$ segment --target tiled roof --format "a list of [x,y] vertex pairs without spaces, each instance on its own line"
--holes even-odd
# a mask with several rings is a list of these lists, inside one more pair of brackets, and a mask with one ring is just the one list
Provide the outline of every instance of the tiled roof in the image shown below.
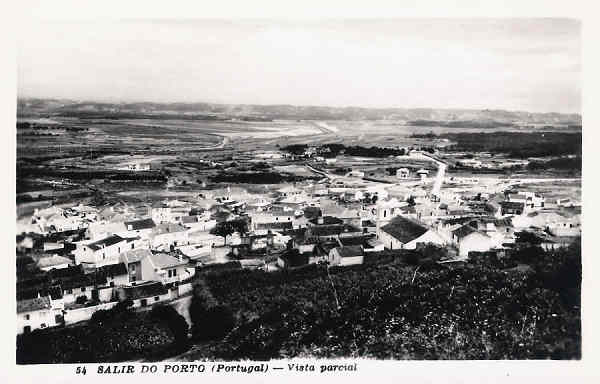
[[[148,218],[146,219],[137,220],[133,221],[129,221],[125,222],[125,224],[128,230],[138,230],[149,229],[155,227],[156,225],[152,219]],[[128,227],[131,226],[131,229]]]
[[104,247],[107,247],[118,243],[125,240],[123,238],[117,235],[112,235],[108,237],[88,244],[87,245],[88,247],[94,250],[98,250]]
[[327,226],[325,225],[321,226],[317,226],[310,228],[311,235],[318,236],[325,236],[338,235],[344,233],[348,233],[361,232],[360,229],[348,224],[342,225],[331,225]]
[[292,229],[293,225],[291,221],[287,221],[289,222],[274,222],[260,223],[256,223],[255,226],[258,229]]
[[159,282],[155,282],[151,283],[133,286],[129,286],[122,288],[124,292],[126,297],[132,300],[162,295],[166,294],[169,291]]
[[150,258],[152,262],[155,267],[161,269],[173,267],[187,264],[187,260],[181,260],[181,261],[177,258],[168,254],[164,253],[154,253],[156,254],[151,254]]
[[182,219],[182,223],[188,224],[189,223],[196,223],[200,221],[200,216],[183,216]]
[[454,236],[456,236],[460,239],[461,239],[473,233],[477,232],[478,231],[469,225],[464,225],[459,228],[455,230],[452,232]]
[[381,229],[404,244],[405,244],[425,234],[428,230],[426,227],[414,221],[401,216],[398,216],[393,219],[388,224],[384,225]]
[[359,245],[353,245],[355,246],[350,246],[338,247],[336,248],[341,257],[353,257],[362,256],[363,254],[363,248]]
[[41,297],[17,301],[17,313],[30,312],[45,309],[51,309],[51,301],[49,296]]
[[149,249],[142,248],[144,249],[137,249],[131,250],[125,253],[124,256],[125,260],[129,263],[134,263],[140,261],[144,258],[148,256],[151,256],[152,254]]
[[364,244],[374,236],[370,235],[372,236],[365,236],[347,237],[343,237],[339,238],[339,241],[343,247],[364,245]]
[[126,263],[121,263],[117,264],[112,264],[103,266],[99,268],[98,267],[98,271],[107,275],[108,276],[117,276],[126,275],[128,272],[127,268],[125,264]]

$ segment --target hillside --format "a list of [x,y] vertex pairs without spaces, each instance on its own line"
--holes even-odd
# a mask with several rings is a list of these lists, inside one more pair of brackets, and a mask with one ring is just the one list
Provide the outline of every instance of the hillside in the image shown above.
[[70,116],[98,118],[105,114],[113,118],[149,117],[166,116],[178,117],[205,116],[229,118],[258,117],[266,119],[323,120],[388,120],[403,121],[409,124],[427,126],[439,125],[444,126],[456,126],[496,127],[509,126],[514,123],[525,124],[553,124],[581,126],[581,118],[580,114],[532,113],[520,111],[460,109],[400,108],[378,108],[275,105],[239,105],[204,103],[153,103],[149,102],[121,103],[95,102],[47,99],[30,99],[24,98],[18,100],[18,116]]

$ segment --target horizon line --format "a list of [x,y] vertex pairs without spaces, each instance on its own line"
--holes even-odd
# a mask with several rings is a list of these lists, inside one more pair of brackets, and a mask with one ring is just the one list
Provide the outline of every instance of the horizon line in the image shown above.
[[17,101],[29,99],[40,100],[71,101],[69,102],[84,103],[115,104],[203,104],[229,106],[260,106],[267,107],[286,106],[312,108],[364,109],[371,110],[384,110],[388,109],[411,110],[442,110],[481,111],[500,111],[517,113],[544,114],[577,115],[581,118],[582,112],[561,112],[553,111],[535,112],[524,110],[495,107],[478,108],[470,107],[401,107],[397,106],[393,107],[369,107],[353,105],[340,106],[322,105],[293,104],[287,103],[234,103],[203,101],[153,101],[137,99],[125,100],[115,100],[84,98],[78,99],[72,98],[50,97],[26,96],[21,96],[17,95]]

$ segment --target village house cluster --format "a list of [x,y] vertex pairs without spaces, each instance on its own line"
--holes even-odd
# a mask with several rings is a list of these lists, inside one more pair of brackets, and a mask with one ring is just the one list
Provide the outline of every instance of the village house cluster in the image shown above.
[[[196,192],[193,198],[166,200],[149,203],[119,203],[99,208],[81,204],[70,207],[53,206],[35,211],[29,222],[20,225],[17,238],[18,271],[17,292],[18,333],[88,320],[96,310],[111,308],[120,301],[131,300],[134,307],[144,307],[175,300],[190,293],[197,268],[234,261],[242,268],[258,268],[269,271],[320,263],[329,266],[355,265],[388,251],[417,249],[430,243],[447,249],[447,262],[467,259],[475,252],[502,252],[515,246],[518,234],[525,231],[545,249],[553,249],[570,243],[581,231],[579,210],[567,201],[547,202],[543,195],[514,188],[499,192],[467,187],[469,180],[462,180],[463,188],[441,188],[441,183],[450,179],[444,175],[445,165],[438,161],[438,176],[430,187],[427,172],[418,174],[419,183],[400,188],[396,185],[366,181],[358,170],[336,178],[323,172],[324,179],[319,182],[292,183],[260,193],[251,193],[243,187],[207,188]],[[396,175],[400,181],[411,180],[409,169],[399,168]],[[275,152],[259,155],[262,160],[285,155]]]

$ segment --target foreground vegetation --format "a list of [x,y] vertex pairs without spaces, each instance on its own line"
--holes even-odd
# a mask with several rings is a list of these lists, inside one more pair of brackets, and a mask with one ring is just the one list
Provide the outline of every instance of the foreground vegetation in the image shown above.
[[[239,263],[197,269],[193,298],[189,310],[192,323],[190,340],[186,321],[173,308],[159,306],[148,312],[134,312],[124,303],[109,311],[98,311],[86,325],[35,331],[17,338],[17,362],[22,363],[112,362],[140,359],[157,360],[178,354],[181,359],[235,360],[304,357],[332,358],[339,357],[364,357],[387,359],[578,359],[581,355],[580,295],[581,289],[581,251],[579,243],[549,253],[529,242],[519,242],[518,248],[502,259],[494,253],[474,255],[467,264],[439,264],[440,249],[427,248],[417,251],[386,251],[368,256],[363,265],[327,268],[323,265],[312,265],[297,269],[272,272],[240,269]],[[197,347],[185,353],[190,344]]]
[[98,310],[87,324],[41,330],[36,330],[29,334],[25,334],[17,336],[17,364],[104,362],[115,362],[142,359],[159,360],[187,349],[187,337],[188,327],[185,319],[171,307],[157,306],[146,312],[136,312],[129,308],[130,302],[124,302],[109,310]]
[[221,326],[235,317],[235,325],[227,336],[201,352],[202,357],[215,359],[264,359],[308,356],[325,358],[354,356],[387,359],[580,359],[580,302],[579,297],[581,276],[580,247],[574,246],[549,254],[538,248],[525,248],[511,256],[508,265],[528,263],[528,268],[501,269],[508,261],[473,263],[463,267],[449,267],[421,261],[409,266],[406,257],[392,258],[389,263],[330,269],[330,276],[325,269],[314,266],[294,272],[266,273],[258,271],[231,271],[205,275],[206,285],[197,292],[195,300],[198,307],[215,308],[223,317],[222,322],[217,317],[202,325],[205,333],[213,325],[219,328],[219,335],[225,333]]

